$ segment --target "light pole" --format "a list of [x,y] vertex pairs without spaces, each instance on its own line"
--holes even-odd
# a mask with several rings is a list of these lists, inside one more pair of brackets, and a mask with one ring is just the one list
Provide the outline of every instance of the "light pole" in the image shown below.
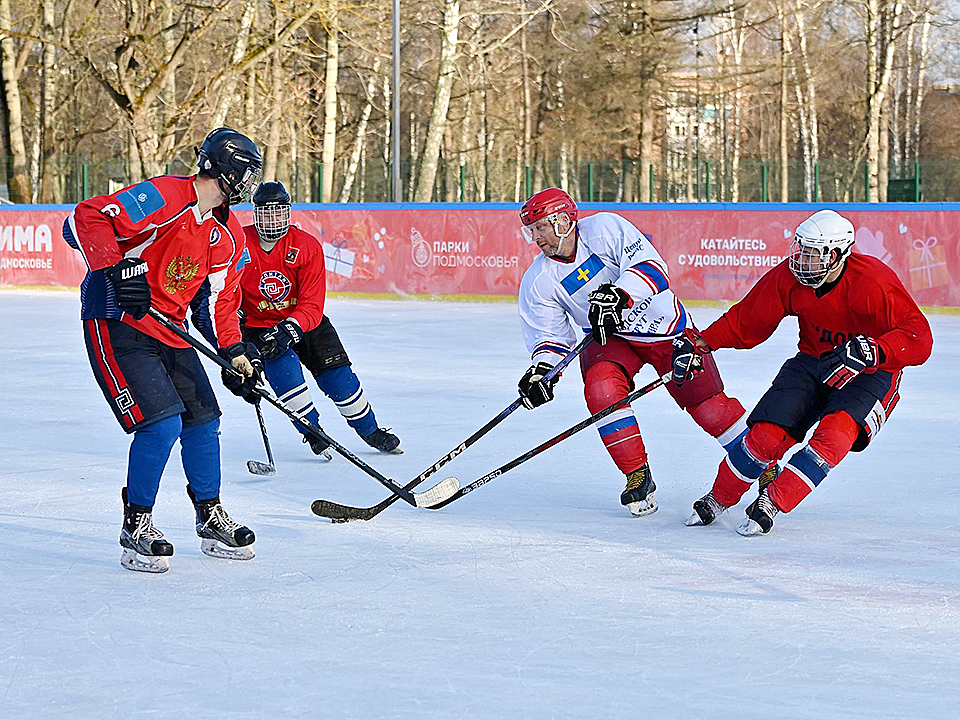
[[392,192],[392,202],[397,203],[401,202],[402,194],[400,164],[400,28],[400,0],[393,0],[392,25],[392,113],[393,117],[391,138]]

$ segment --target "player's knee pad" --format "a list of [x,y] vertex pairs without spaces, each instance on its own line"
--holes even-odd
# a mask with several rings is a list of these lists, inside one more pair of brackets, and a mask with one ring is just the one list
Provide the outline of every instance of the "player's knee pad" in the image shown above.
[[608,407],[615,402],[622,399],[628,395],[631,389],[631,380],[626,375],[624,370],[617,363],[601,361],[589,367],[584,374],[584,394],[587,406],[591,413],[595,413]]
[[726,449],[740,435],[746,430],[744,408],[736,398],[731,398],[720,392],[701,402],[685,408],[698,425],[712,436],[717,438]]
[[208,422],[184,428],[181,434],[181,460],[187,480],[197,499],[204,500],[218,496],[220,487],[220,454],[219,435],[220,419],[216,418]]
[[860,432],[860,428],[856,421],[847,412],[835,412],[822,418],[808,444],[812,448],[834,468],[850,450]]
[[751,427],[745,439],[751,454],[767,466],[772,462],[779,460],[790,447],[797,442],[781,427],[771,422],[758,422]]
[[162,453],[167,456],[180,435],[182,430],[182,421],[180,415],[173,415],[157,421],[139,429],[134,434],[133,445],[151,453]]

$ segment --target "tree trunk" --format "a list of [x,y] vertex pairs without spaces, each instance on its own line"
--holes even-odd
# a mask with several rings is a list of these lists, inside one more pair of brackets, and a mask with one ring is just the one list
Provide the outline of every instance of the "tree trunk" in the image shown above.
[[376,88],[381,60],[379,55],[374,60],[372,71],[365,88],[366,98],[361,112],[356,134],[345,175],[343,185],[339,197],[339,202],[344,203],[349,201],[357,170],[363,150],[369,118],[372,112],[374,95]]
[[16,67],[16,50],[12,33],[10,0],[0,0],[0,52],[2,56],[1,68],[7,113],[7,130],[12,158],[12,162],[8,169],[8,183],[10,199],[15,203],[28,203],[32,201],[27,154],[24,133],[22,107],[18,73]]
[[[247,52],[252,26],[257,12],[257,0],[247,0],[240,22],[234,44],[230,62],[233,66],[239,65]],[[210,125],[211,129],[223,126],[226,120],[227,114],[235,100],[236,87],[238,82],[238,73],[230,72],[218,91],[217,103],[211,117]]]
[[334,12],[330,18],[330,25],[327,36],[327,54],[325,68],[324,107],[324,127],[322,152],[323,172],[322,202],[332,202],[334,178],[334,165],[336,146],[337,114],[337,86],[339,67],[339,44],[337,18]]
[[[868,81],[867,157],[869,184],[868,202],[878,202],[880,198],[880,168],[881,116],[892,70],[892,63],[896,34],[899,27],[903,5],[902,0],[894,0],[890,12],[881,16],[879,4],[880,0],[867,0]],[[879,54],[885,42],[883,57]]]
[[914,122],[912,150],[911,159],[915,162],[919,162],[919,149],[921,122],[921,114],[924,95],[924,87],[927,64],[929,57],[929,37],[931,26],[931,13],[926,9],[923,14],[921,37],[921,46],[917,63],[918,63]]
[[[264,154],[263,182],[273,182],[277,180],[279,150],[282,121],[281,115],[282,79],[281,54],[281,47],[277,46],[272,54],[270,70],[271,74],[270,91],[270,111],[268,137]],[[274,2],[273,6],[274,18],[274,33],[275,37],[279,34],[280,22],[280,9],[278,3]],[[324,167],[324,184],[326,184],[328,169]],[[321,199],[322,203],[330,199]]]
[[446,0],[444,11],[438,73],[432,109],[426,134],[426,139],[414,196],[415,202],[429,202],[432,196],[433,188],[437,172],[437,165],[446,123],[454,77],[460,18],[460,0]]

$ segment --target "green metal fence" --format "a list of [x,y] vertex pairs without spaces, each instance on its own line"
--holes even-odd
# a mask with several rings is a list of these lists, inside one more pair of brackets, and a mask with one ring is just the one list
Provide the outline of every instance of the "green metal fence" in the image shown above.
[[[531,165],[518,165],[515,159],[463,156],[440,159],[431,200],[443,202],[516,202],[545,187],[564,186],[578,201],[639,201],[643,196],[657,202],[732,202],[735,196],[739,202],[781,202],[781,172],[788,173],[788,202],[865,202],[870,191],[865,164],[846,160],[825,160],[815,166],[808,199],[802,161],[792,161],[783,169],[778,163],[752,159],[741,159],[734,184],[732,163],[702,157],[699,164],[683,156],[652,164],[645,178],[637,161],[562,162],[556,159]],[[74,203],[85,197],[105,193],[130,183],[129,171],[123,159],[66,156],[54,163],[58,177],[54,202]],[[960,159],[912,162],[896,175],[891,167],[888,201],[960,202]],[[297,163],[288,163],[277,178],[284,182],[295,202],[320,202],[324,175],[333,172],[333,202],[340,202],[349,164],[340,158],[328,169],[311,157]],[[392,199],[390,167],[381,157],[367,159],[356,168],[354,179],[345,198],[347,202],[388,202]],[[401,163],[402,200],[411,201],[418,170],[417,162],[407,159]],[[165,168],[173,174],[190,174],[194,169],[176,160]],[[8,197],[6,184],[0,179],[0,198]],[[0,156],[0,171],[6,171],[9,160]]]

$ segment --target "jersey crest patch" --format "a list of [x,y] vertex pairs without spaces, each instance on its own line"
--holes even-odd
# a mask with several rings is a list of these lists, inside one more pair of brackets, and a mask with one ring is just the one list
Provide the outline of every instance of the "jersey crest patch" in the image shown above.
[[139,222],[166,205],[165,200],[158,189],[150,181],[145,181],[118,194],[117,199],[123,207],[132,222]]
[[600,273],[604,267],[601,259],[594,253],[589,256],[583,263],[561,280],[561,284],[568,294],[572,296]]
[[235,269],[238,272],[244,268],[251,260],[251,256],[248,248],[245,246],[243,252],[237,262]]
[[221,237],[221,230],[217,227],[213,227],[210,234],[210,245],[214,245],[220,241]]
[[199,261],[193,259],[189,255],[185,257],[179,256],[172,259],[166,268],[163,284],[165,290],[172,295],[187,288],[188,284],[195,278],[199,270],[200,265]]
[[292,283],[279,271],[270,270],[263,273],[259,283],[259,289],[262,295],[273,303],[280,303],[288,296],[292,288]]
[[290,263],[294,263],[298,256],[299,252],[299,248],[295,248],[291,247],[287,252],[285,258],[285,262]]

